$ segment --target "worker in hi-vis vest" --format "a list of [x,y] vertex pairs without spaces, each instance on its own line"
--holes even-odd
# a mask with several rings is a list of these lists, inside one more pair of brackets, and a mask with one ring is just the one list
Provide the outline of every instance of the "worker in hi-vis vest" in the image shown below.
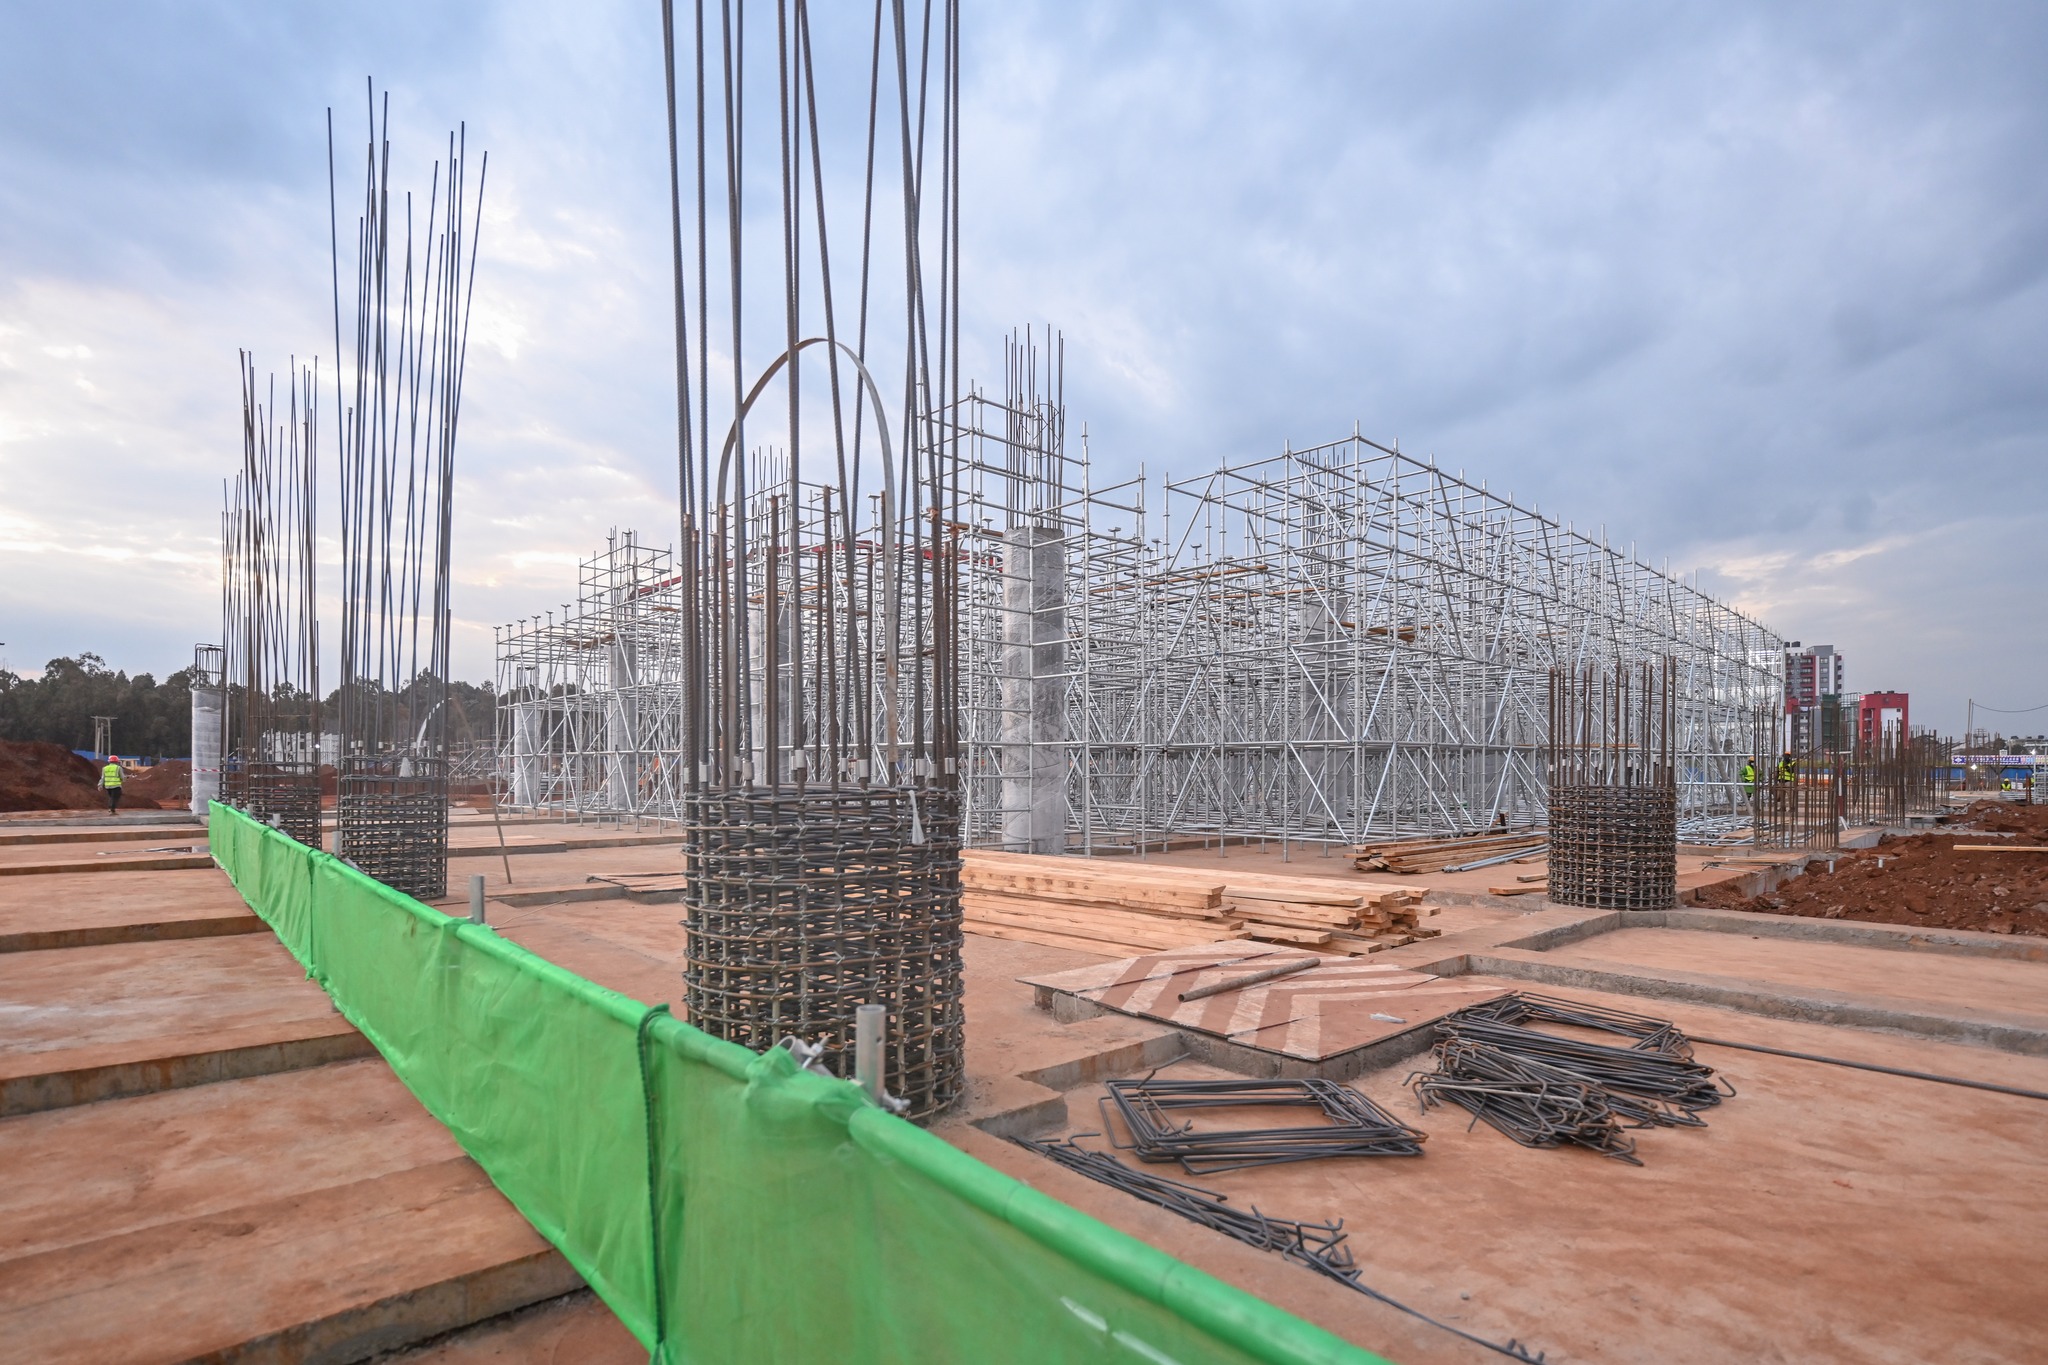
[[110,754],[102,770],[99,785],[106,791],[109,813],[117,813],[123,787],[123,771],[117,756]]
[[1739,776],[1745,798],[1753,797],[1755,793],[1757,777],[1757,772],[1754,757],[1746,757],[1740,771]]
[[1778,765],[1777,776],[1777,782],[1788,784],[1796,782],[1797,778],[1797,763],[1793,754],[1788,751],[1782,757]]

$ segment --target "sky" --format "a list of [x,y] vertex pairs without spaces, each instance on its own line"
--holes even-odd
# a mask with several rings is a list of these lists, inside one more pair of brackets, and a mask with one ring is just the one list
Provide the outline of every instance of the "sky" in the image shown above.
[[[1792,638],[1842,649],[1851,689],[1910,691],[1914,722],[1959,732],[1967,699],[2013,709],[2048,701],[2048,9],[2034,3],[1560,4],[964,3],[962,325],[968,373],[1000,386],[1001,338],[1015,327],[1052,325],[1066,336],[1066,403],[1100,470],[1182,476],[1360,430],[1627,543]],[[360,128],[366,76],[391,93],[393,141],[406,183],[419,185],[456,122],[490,157],[457,472],[453,593],[457,676],[490,676],[493,626],[573,597],[576,565],[616,526],[666,544],[677,516],[667,180],[658,4],[367,4],[324,9],[194,2],[0,7],[0,664],[23,673],[82,651],[162,677],[219,634],[220,485],[241,457],[237,349],[282,376],[294,356],[332,363],[325,113]],[[860,6],[819,6],[819,68],[861,68],[867,37]]]

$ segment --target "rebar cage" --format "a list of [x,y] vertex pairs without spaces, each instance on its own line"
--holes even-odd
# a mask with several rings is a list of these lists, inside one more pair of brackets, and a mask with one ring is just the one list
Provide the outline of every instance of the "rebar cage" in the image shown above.
[[1665,659],[1608,669],[1552,670],[1549,689],[1550,744],[1548,898],[1555,904],[1618,910],[1668,909],[1675,903],[1678,805],[1671,749],[1675,703],[1672,661]]
[[685,998],[689,1019],[700,1028],[760,1051],[793,1033],[823,1048],[823,1063],[836,1074],[853,1075],[854,1011],[861,1004],[884,1004],[890,1016],[885,1055],[889,1088],[917,1117],[938,1113],[958,1098],[964,1081],[959,851],[956,802],[943,790],[825,790],[710,794],[691,799],[688,944]]

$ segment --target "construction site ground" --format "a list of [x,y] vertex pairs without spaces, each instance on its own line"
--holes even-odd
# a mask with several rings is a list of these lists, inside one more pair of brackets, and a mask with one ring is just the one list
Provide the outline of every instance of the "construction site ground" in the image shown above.
[[[199,826],[0,824],[0,867],[0,876],[1,1146],[11,1178],[0,1191],[0,1361],[359,1359],[606,1362],[644,1359],[628,1335],[418,1104],[210,867],[137,869],[136,846],[205,846]],[[2048,1322],[2039,1279],[2040,1228],[2048,1225],[2048,1102],[1701,1044],[1697,1051],[1738,1089],[1699,1129],[1641,1133],[1639,1169],[1582,1150],[1528,1151],[1453,1110],[1417,1118],[1405,1079],[1429,1063],[1420,1038],[1351,1082],[1430,1135],[1424,1158],[1337,1159],[1203,1177],[1199,1182],[1280,1217],[1343,1218],[1367,1284],[1462,1329],[1573,1361],[2032,1360]],[[1376,962],[1653,1013],[1695,1034],[2048,1091],[2048,940],[1695,907],[1625,916],[1466,891],[1455,878],[1500,879],[1489,870],[1409,879],[1429,890],[1441,936],[1373,955]],[[1018,979],[1104,960],[1077,951],[970,936],[965,944],[969,1095],[937,1131],[995,1166],[1397,1362],[1480,1361],[1488,1352],[1335,1284],[1060,1169],[1006,1139],[1099,1131],[1101,1082],[1116,1075],[1207,1075],[1175,1028],[1113,1012],[1060,1024]],[[673,834],[462,815],[451,836],[449,913],[466,914],[468,877],[483,874],[500,933],[607,986],[680,1007],[683,943]],[[1344,860],[1248,847],[1154,855],[1173,862],[1361,877]],[[1805,861],[1700,853],[1686,876],[1754,896]]]

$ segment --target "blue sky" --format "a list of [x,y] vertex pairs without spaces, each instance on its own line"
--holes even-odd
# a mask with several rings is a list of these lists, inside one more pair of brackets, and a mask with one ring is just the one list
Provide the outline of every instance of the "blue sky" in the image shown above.
[[[1027,322],[1065,331],[1068,405],[1102,466],[1182,474],[1363,428],[1690,572],[1785,635],[1842,647],[1852,688],[1911,690],[1917,721],[1959,730],[1965,696],[2007,707],[2048,701],[2048,81],[2048,10],[2036,5],[968,4],[963,109],[967,371],[998,381],[1001,336]],[[169,672],[218,631],[217,507],[240,448],[236,348],[282,373],[291,354],[331,357],[323,110],[356,124],[366,74],[393,93],[394,143],[417,183],[456,120],[491,157],[459,467],[455,546],[458,673],[488,676],[491,626],[569,597],[575,563],[617,525],[665,542],[676,515],[658,6],[365,4],[337,10],[194,3],[0,9],[0,665],[24,671],[89,648],[125,668]],[[820,6],[820,65],[865,59],[864,14]]]

